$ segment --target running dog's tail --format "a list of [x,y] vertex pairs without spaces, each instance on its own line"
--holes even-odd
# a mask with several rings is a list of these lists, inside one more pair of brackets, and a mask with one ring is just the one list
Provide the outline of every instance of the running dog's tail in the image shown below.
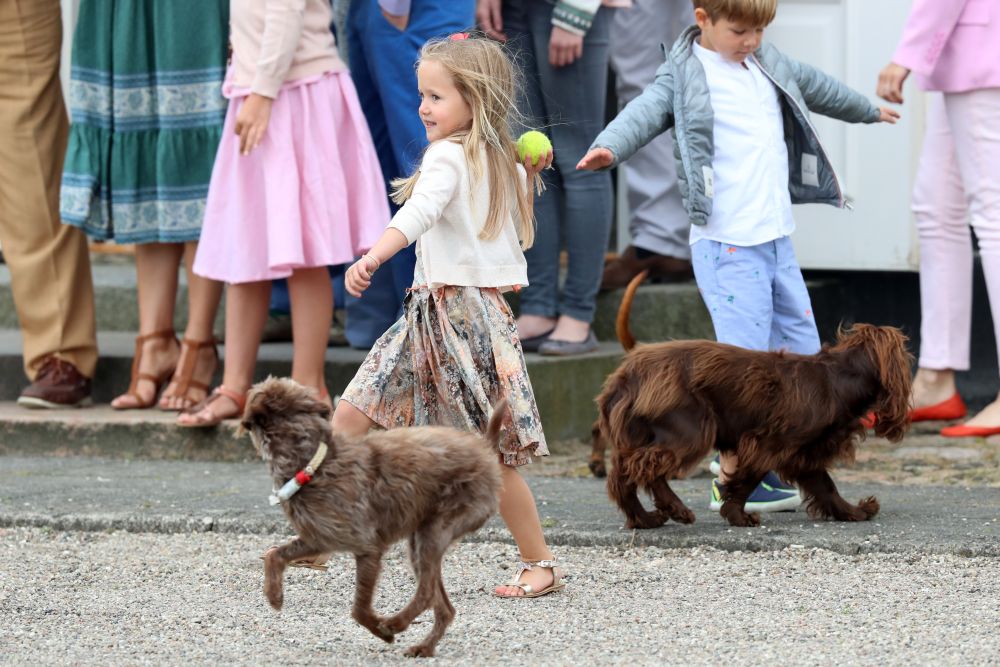
[[490,418],[484,437],[491,447],[496,448],[499,444],[501,427],[507,415],[508,409],[508,404],[506,399],[502,399],[493,406],[493,412]]
[[630,281],[625,290],[619,309],[616,321],[616,334],[623,348],[627,352],[636,346],[636,340],[632,335],[629,326],[629,320],[632,304],[637,290],[640,284],[644,281],[648,274],[648,270],[643,270]]

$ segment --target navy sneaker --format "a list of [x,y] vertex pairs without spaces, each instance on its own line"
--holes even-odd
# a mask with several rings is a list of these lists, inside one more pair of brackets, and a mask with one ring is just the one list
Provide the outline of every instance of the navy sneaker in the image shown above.
[[[770,512],[793,511],[801,504],[801,497],[797,489],[783,483],[774,472],[769,472],[748,498],[744,508],[748,512]],[[710,509],[717,511],[721,509],[722,503],[722,496],[719,482],[717,478],[712,480],[711,491]]]

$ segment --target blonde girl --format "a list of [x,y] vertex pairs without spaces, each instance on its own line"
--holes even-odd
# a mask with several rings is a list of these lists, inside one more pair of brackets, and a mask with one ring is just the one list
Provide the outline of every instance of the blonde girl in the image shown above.
[[448,425],[469,430],[483,430],[496,402],[505,397],[511,409],[500,445],[504,485],[499,509],[519,548],[522,561],[512,582],[495,587],[497,596],[536,597],[562,588],[561,574],[545,542],[533,496],[516,468],[548,453],[514,320],[502,292],[526,286],[526,264],[522,249],[531,245],[533,234],[531,181],[552,161],[551,151],[532,167],[530,157],[520,166],[510,129],[515,108],[515,70],[497,42],[464,34],[428,43],[421,51],[417,72],[421,103],[418,110],[430,143],[417,173],[395,182],[394,199],[403,206],[372,249],[346,271],[346,290],[358,296],[369,286],[372,274],[402,248],[416,242],[417,266],[403,316],[376,343],[336,408],[333,425],[340,433],[361,434],[371,429],[428,424]]

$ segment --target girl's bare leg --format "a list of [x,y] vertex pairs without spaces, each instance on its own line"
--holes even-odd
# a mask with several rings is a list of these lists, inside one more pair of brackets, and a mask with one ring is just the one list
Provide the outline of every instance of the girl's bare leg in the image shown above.
[[[502,465],[502,489],[500,499],[500,514],[517,545],[522,559],[528,561],[553,559],[552,554],[546,544],[533,494],[524,479],[516,468]],[[551,569],[536,567],[521,574],[520,582],[530,585],[535,592],[544,589],[553,584],[554,578]],[[495,588],[496,594],[514,596],[523,595],[523,591],[517,587],[500,585]]]
[[305,386],[316,388],[322,397],[326,395],[324,375],[325,356],[333,314],[333,297],[331,281],[326,267],[297,269],[288,280],[293,336],[293,352],[292,379]]

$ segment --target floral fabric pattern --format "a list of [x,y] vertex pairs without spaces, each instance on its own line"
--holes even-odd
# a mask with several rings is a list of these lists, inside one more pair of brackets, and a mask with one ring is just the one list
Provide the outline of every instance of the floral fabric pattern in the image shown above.
[[418,266],[413,287],[406,300],[404,315],[377,341],[342,397],[384,428],[424,425],[446,425],[469,431],[484,432],[494,405],[501,399],[507,399],[509,415],[504,424],[499,449],[504,465],[518,466],[530,463],[531,457],[549,455],[511,310],[499,289],[452,286],[428,289],[423,283],[418,250]]

